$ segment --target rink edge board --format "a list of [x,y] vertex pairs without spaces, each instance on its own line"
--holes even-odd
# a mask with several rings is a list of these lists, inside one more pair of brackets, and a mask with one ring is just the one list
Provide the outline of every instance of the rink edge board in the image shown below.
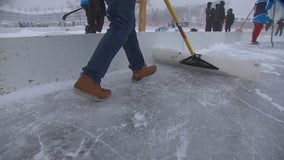
[[[103,33],[97,34],[68,34],[48,33],[44,35],[21,37],[0,37],[0,95],[9,93],[21,89],[32,86],[54,82],[68,80],[77,78],[81,72],[82,67],[86,65],[96,47],[103,35]],[[184,50],[186,47],[183,40],[178,32],[139,32],[137,35],[141,49],[143,53],[146,63],[150,64],[155,62],[152,55],[152,49],[156,46],[170,46],[171,48],[182,49]],[[186,32],[189,40],[194,49],[198,49],[207,48],[213,45],[221,43],[228,44],[247,39],[249,39],[250,33],[242,32],[233,32],[229,33],[221,32]],[[122,48],[114,58],[108,71],[109,72],[128,68],[128,62],[123,50]]]

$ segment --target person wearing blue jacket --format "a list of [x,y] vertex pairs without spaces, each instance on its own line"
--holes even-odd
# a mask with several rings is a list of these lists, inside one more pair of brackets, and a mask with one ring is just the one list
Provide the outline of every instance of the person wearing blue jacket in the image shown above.
[[272,8],[273,4],[274,4],[274,0],[256,0],[255,6],[255,10],[253,20],[254,26],[252,34],[251,44],[259,44],[259,41],[258,43],[257,39],[261,31],[265,24],[269,21],[269,17],[267,11]]

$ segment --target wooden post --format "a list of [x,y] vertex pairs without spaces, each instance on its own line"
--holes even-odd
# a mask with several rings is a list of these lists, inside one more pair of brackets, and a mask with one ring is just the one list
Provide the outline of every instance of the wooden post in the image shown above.
[[136,3],[139,3],[139,29],[138,27],[139,32],[145,32],[146,26],[146,12],[147,0],[136,0]]

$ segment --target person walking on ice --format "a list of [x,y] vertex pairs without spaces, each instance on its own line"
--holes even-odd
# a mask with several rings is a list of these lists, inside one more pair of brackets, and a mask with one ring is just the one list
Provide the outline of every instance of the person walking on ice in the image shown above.
[[151,75],[155,73],[157,69],[156,65],[147,66],[144,59],[143,55],[140,49],[135,28],[135,10],[136,0],[105,0],[107,4],[107,17],[110,21],[109,28],[100,41],[88,63],[83,69],[82,74],[74,85],[74,92],[80,95],[92,98],[96,100],[103,100],[107,98],[111,95],[111,89],[106,89],[101,87],[101,80],[105,75],[114,57],[122,46],[125,52],[129,62],[129,67],[132,71],[132,81],[139,81],[146,77]]

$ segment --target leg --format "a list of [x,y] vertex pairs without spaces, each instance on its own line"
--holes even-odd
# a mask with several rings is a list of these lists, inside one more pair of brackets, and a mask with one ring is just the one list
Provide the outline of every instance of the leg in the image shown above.
[[86,14],[87,20],[87,25],[85,27],[85,33],[89,33],[90,24],[90,20],[89,9],[89,5],[83,5],[82,8],[84,8]]
[[99,43],[86,67],[83,68],[83,73],[75,84],[74,87],[75,91],[81,95],[87,96],[92,98],[101,100],[107,98],[111,93],[111,91],[107,89],[101,88],[100,84],[101,80],[105,75],[107,71],[112,60],[122,46],[124,48],[130,63],[130,67],[133,71],[133,75],[132,79],[138,81],[149,75],[153,74],[156,70],[156,66],[145,67],[144,63],[144,59],[140,50],[135,30],[135,0],[125,0],[121,1],[113,0],[106,0],[108,7],[107,12],[110,23],[110,27],[104,35]]
[[280,35],[278,36],[282,36],[283,26],[283,24],[281,24],[280,27],[279,31],[280,29]]
[[206,20],[206,24],[205,31],[207,32],[211,31],[210,21],[208,20]]
[[135,29],[135,0],[125,0],[121,1],[113,0],[106,0],[108,7],[107,11],[110,22],[110,28],[104,36],[100,42],[87,66],[83,70],[85,74],[92,78],[95,82],[100,83],[102,78],[104,77],[111,62],[114,57],[121,47],[124,49],[130,64],[129,66],[135,73],[139,70],[142,70],[141,74],[135,74],[137,76],[131,77],[136,80],[140,80],[146,76],[153,74],[156,70],[156,66],[145,67],[145,63],[144,58],[141,51],[139,46]]
[[133,70],[141,69],[142,67],[145,63],[145,61],[141,51],[139,45],[137,38],[137,34],[136,33],[135,28],[133,28],[132,31],[128,37],[128,38],[125,43],[124,42],[123,49],[124,49],[127,56],[128,60],[130,64],[129,63],[129,68]]
[[86,67],[83,68],[83,73],[77,81],[74,86],[74,90],[76,94],[91,98],[97,100],[102,100],[108,98],[112,92],[108,89],[105,89],[100,86],[101,78],[103,78],[106,73],[109,66],[113,58],[125,42],[132,30],[133,26],[135,22],[133,16],[134,18],[135,0],[125,0],[121,1],[113,0],[107,0],[108,6],[108,17],[110,21],[110,27],[99,43]]
[[279,24],[274,35],[276,36],[278,34],[279,28]]
[[[144,59],[144,58],[140,49],[136,33],[135,28],[134,26],[133,29],[125,43],[124,43],[123,47],[127,56],[129,63],[130,63],[129,67],[133,72],[133,74],[132,79],[135,81],[139,81],[143,79],[145,77],[154,74],[157,69],[157,68],[155,65],[151,66],[146,66]],[[133,25],[135,26],[135,24]]]
[[279,31],[279,27],[278,27],[275,33],[275,37],[277,35]]
[[88,16],[88,22],[89,24],[87,33],[92,33],[101,32],[103,26],[105,14],[105,5],[104,0],[90,0],[90,4],[88,6],[88,13],[87,18]]
[[135,6],[135,0],[125,0],[121,1],[113,0],[107,0],[108,6],[107,12],[108,14],[108,18],[110,21],[110,27],[104,35],[97,47],[87,66],[83,69],[83,73],[87,75],[92,78],[95,82],[100,83],[102,78],[104,77],[110,64],[112,60],[116,54],[126,41],[129,35],[133,29],[133,24],[135,24],[134,12]]
[[252,42],[258,42],[256,41],[263,27],[263,24],[254,24],[254,28],[252,34]]

